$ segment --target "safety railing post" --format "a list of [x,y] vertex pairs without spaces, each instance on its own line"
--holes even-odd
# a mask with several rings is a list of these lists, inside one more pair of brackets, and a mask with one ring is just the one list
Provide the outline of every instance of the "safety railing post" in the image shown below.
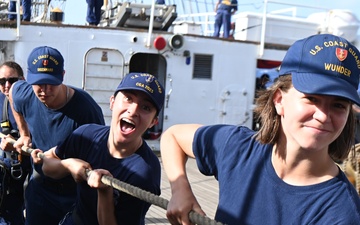
[[260,45],[259,52],[259,57],[262,57],[264,53],[265,40],[266,28],[266,22],[267,10],[267,6],[268,0],[264,0],[264,7],[262,20],[261,35]]

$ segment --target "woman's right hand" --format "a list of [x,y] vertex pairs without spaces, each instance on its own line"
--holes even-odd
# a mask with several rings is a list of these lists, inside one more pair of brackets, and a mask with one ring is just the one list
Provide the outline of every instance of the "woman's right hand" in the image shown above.
[[172,187],[172,196],[169,202],[166,215],[170,223],[174,225],[180,225],[178,224],[187,225],[193,225],[189,219],[189,215],[190,211],[194,211],[201,215],[205,216],[206,215],[204,211],[202,210],[193,193],[192,192],[190,187],[186,188],[182,187],[175,190]]

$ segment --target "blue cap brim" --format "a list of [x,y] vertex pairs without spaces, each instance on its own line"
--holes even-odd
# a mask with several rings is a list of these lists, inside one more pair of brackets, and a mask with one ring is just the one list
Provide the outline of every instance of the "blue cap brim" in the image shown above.
[[27,77],[26,79],[29,84],[34,85],[44,85],[42,84],[54,85],[56,86],[61,84],[63,81],[64,80],[58,78],[62,77],[61,78],[63,77],[62,74],[57,76],[52,75],[54,74],[38,73],[35,74],[28,72]]
[[296,90],[306,94],[310,94],[329,95],[341,97],[345,98],[349,100],[358,105],[360,105],[360,98],[356,89],[347,81],[343,79],[338,77],[320,74],[308,73],[301,73],[291,72],[292,76],[292,82]]
[[120,91],[133,90],[140,91],[144,93],[148,96],[149,96],[152,102],[156,108],[158,112],[159,112],[161,108],[162,107],[157,104],[157,100],[147,91],[143,88],[139,88],[131,86],[132,87],[124,87],[118,88],[117,87],[116,92]]

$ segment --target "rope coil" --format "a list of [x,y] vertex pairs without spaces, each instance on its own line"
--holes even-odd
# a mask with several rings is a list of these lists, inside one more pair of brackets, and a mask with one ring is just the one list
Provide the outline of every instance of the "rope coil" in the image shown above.
[[[115,178],[106,175],[102,175],[101,182],[116,189],[123,192],[147,202],[162,208],[166,210],[168,205],[169,201],[148,191],[145,191],[139,188],[129,184],[121,181]],[[224,225],[223,223],[213,220],[208,217],[201,215],[194,211],[190,211],[189,216],[190,221],[195,224],[204,225]],[[34,149],[24,146],[20,149],[26,153],[31,154]],[[15,140],[7,137],[6,139],[9,143],[14,144]],[[42,159],[46,156],[42,153],[39,153],[38,157]],[[0,139],[7,136],[2,133],[0,133]],[[92,170],[87,170],[86,173],[88,177]]]

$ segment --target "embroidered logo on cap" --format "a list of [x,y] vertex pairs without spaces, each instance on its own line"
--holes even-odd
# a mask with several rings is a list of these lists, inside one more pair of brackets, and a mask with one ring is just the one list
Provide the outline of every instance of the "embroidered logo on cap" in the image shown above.
[[341,61],[343,61],[347,58],[348,52],[347,50],[340,48],[336,48],[336,57]]
[[149,83],[153,82],[154,78],[154,76],[150,75],[146,78],[146,82]]

